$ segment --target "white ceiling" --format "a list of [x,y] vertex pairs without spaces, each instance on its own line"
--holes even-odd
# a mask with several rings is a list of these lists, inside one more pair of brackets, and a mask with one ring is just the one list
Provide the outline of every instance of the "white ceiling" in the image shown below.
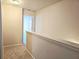
[[57,2],[61,0],[24,0],[24,4],[23,7],[29,9],[34,10],[38,10],[47,6]]
[[[24,8],[34,10],[34,11],[38,10],[47,6],[55,3],[59,1],[62,1],[60,0],[22,0],[22,4],[20,6]],[[10,3],[9,0],[2,0],[5,2],[7,1],[7,3]]]

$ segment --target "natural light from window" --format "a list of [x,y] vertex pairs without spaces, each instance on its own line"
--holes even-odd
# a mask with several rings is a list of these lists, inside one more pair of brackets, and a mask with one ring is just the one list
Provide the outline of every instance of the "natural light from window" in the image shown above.
[[32,16],[24,16],[23,23],[23,43],[25,47],[26,45],[27,37],[26,39],[27,35],[26,32],[31,32],[32,28]]

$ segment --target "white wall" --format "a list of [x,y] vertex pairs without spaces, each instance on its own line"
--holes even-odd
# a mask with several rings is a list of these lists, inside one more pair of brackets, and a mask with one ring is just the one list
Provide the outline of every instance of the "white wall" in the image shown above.
[[43,35],[54,38],[63,39],[72,41],[76,40],[74,41],[79,41],[79,1],[77,0],[65,0],[61,1],[57,3],[47,7],[48,8],[44,8],[36,12],[38,13],[35,15],[37,15],[36,18],[36,32],[37,32]]
[[20,44],[22,40],[22,8],[20,8],[16,6],[10,5],[2,4],[2,13],[3,27],[3,41],[4,45],[11,45]]

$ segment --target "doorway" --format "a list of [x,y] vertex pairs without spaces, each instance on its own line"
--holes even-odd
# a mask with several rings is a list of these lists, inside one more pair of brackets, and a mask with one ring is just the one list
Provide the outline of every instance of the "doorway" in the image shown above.
[[23,37],[22,42],[24,46],[26,46],[27,38],[27,34],[25,33],[29,32],[32,32],[33,30],[32,26],[33,28],[33,16],[29,16],[25,15],[23,17]]

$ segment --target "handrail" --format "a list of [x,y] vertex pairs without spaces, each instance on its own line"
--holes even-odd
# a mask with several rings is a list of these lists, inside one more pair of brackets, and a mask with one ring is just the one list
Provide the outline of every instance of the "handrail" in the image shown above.
[[64,47],[72,49],[74,51],[78,52],[79,54],[79,44],[69,41],[60,39],[52,39],[51,37],[47,37],[47,36],[39,34],[40,33],[31,32],[27,32],[28,35],[28,33],[39,37],[44,38],[43,40],[47,41],[51,43],[55,43]]

